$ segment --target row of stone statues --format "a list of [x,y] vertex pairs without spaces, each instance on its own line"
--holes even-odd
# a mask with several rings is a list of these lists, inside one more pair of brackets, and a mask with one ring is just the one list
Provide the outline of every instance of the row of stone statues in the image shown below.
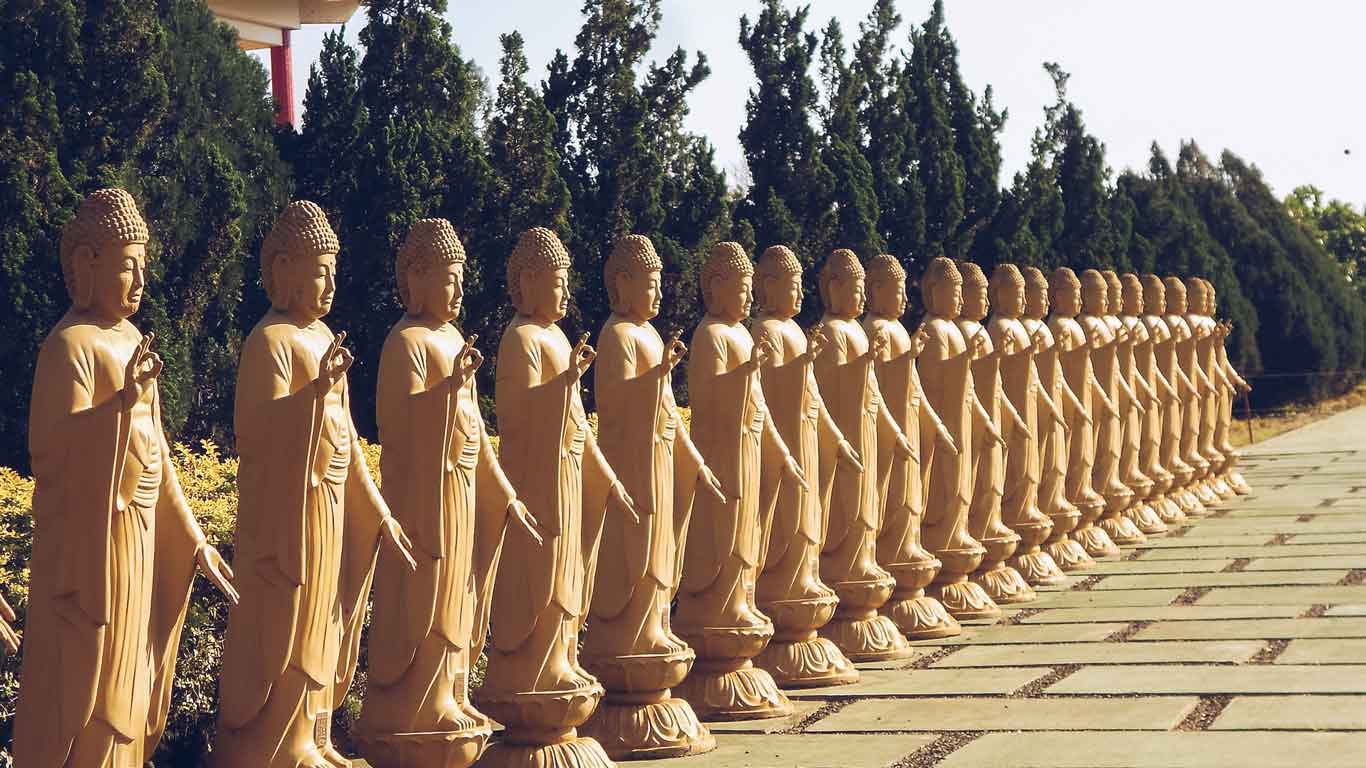
[[[112,188],[89,196],[63,234],[60,263],[73,306],[41,347],[29,427],[36,484],[32,580],[14,752],[21,766],[140,766],[156,747],[168,710],[178,641],[196,566],[230,600],[213,764],[231,768],[349,766],[332,742],[329,724],[357,669],[362,624],[373,592],[365,702],[352,737],[372,766],[608,766],[616,759],[685,755],[710,750],[716,742],[701,720],[775,717],[793,711],[781,689],[855,682],[854,662],[907,657],[912,640],[958,634],[958,619],[987,616],[1080,568],[1246,489],[1227,441],[1233,393],[1248,386],[1227,360],[1208,282],[1061,269],[1050,276],[1001,264],[988,280],[976,265],[934,258],[920,284],[928,314],[914,333],[902,324],[908,280],[896,258],[832,252],[819,274],[825,317],[808,331],[795,323],[803,301],[801,264],[786,246],[769,247],[755,264],[736,242],[716,245],[699,277],[707,313],[688,343],[656,333],[663,266],[649,239],[634,235],[617,242],[603,270],[613,312],[593,346],[563,335],[572,261],[554,232],[539,227],[523,233],[507,263],[507,290],[517,313],[499,343],[495,396],[501,445],[495,452],[478,409],[479,349],[452,324],[461,310],[465,251],[448,221],[417,221],[396,256],[395,280],[406,311],[383,344],[376,405],[382,450],[382,489],[371,480],[352,421],[344,337],[322,323],[332,304],[340,243],[317,205],[291,202],[262,244],[260,273],[272,307],[244,342],[235,397],[240,496],[232,568],[205,539],[182,495],[161,426],[153,339],[129,323],[143,291],[148,231],[129,193]],[[670,375],[686,356],[691,425],[679,415]],[[591,366],[599,411],[596,436],[584,411],[579,381]],[[473,706],[466,677],[483,652],[489,665]],[[506,728],[490,749],[491,717]]]

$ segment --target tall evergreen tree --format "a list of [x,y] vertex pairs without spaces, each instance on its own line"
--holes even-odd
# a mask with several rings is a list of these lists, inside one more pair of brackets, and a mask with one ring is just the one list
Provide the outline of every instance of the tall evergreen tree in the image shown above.
[[836,247],[849,247],[866,259],[881,252],[884,244],[878,230],[879,206],[871,167],[864,154],[858,107],[868,88],[859,68],[851,67],[847,61],[841,28],[837,21],[832,19],[825,31],[821,47],[821,75],[825,90],[825,101],[822,111],[824,134],[823,157],[835,181],[833,202],[836,212],[836,225],[830,241],[817,251],[823,254]]
[[946,90],[936,68],[939,63],[944,21],[942,3],[935,3],[930,16],[921,27],[911,29],[911,51],[906,75],[908,92],[907,110],[916,126],[917,159],[916,168],[925,197],[924,207],[926,212],[925,240],[921,250],[926,260],[941,255],[963,257],[965,244],[957,239],[965,214],[965,183],[963,162],[957,151]]
[[1127,258],[1111,220],[1108,180],[1110,171],[1105,162],[1104,146],[1086,130],[1080,109],[1067,98],[1066,85],[1070,75],[1053,62],[1043,65],[1053,79],[1057,100],[1050,128],[1053,134],[1055,171],[1063,201],[1063,228],[1056,245],[1065,264],[1076,269],[1099,267],[1128,269]]

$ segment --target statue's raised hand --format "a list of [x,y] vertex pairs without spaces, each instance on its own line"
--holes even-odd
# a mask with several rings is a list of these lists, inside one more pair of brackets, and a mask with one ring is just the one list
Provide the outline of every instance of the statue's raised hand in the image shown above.
[[196,562],[199,570],[225,597],[233,605],[239,604],[240,596],[231,581],[236,577],[229,565],[216,548],[206,542],[198,548],[196,555]]
[[155,338],[155,333],[148,333],[137,344],[125,368],[124,387],[121,391],[122,403],[125,408],[130,408],[141,399],[146,392],[154,387],[156,380],[163,368],[163,364],[159,356],[150,350]]
[[766,336],[760,339],[752,348],[750,359],[744,364],[747,371],[753,372],[768,363],[775,351],[771,340]]
[[813,360],[819,357],[825,346],[828,340],[823,330],[819,325],[810,329],[807,334],[807,355]]
[[481,366],[484,360],[483,355],[475,345],[479,337],[478,334],[472,334],[466,341],[464,345],[456,356],[451,377],[454,385],[457,389],[464,386]]
[[925,324],[921,324],[911,339],[910,354],[912,358],[918,358],[927,346],[930,339],[928,328]]
[[666,370],[671,370],[679,364],[686,355],[688,350],[687,346],[681,340],[681,329],[675,329],[672,333],[665,350]]
[[347,371],[354,361],[352,353],[342,345],[347,335],[344,331],[335,336],[320,360],[319,365],[319,373],[315,383],[318,395],[326,395],[344,377]]
[[588,344],[589,334],[584,332],[572,350],[570,363],[574,380],[580,379],[591,365],[596,356],[596,352],[593,347]]
[[870,340],[869,354],[872,359],[881,359],[882,354],[888,347],[890,342],[888,333],[885,327],[879,327]]

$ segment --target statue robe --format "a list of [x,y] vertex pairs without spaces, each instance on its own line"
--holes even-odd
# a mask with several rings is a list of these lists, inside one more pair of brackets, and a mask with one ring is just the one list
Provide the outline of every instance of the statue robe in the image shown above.
[[[1041,476],[1040,457],[1036,439],[1040,432],[1040,422],[1052,420],[1039,418],[1038,400],[1040,384],[1035,365],[1033,343],[1022,321],[1016,318],[994,316],[988,326],[994,345],[1004,353],[999,359],[1001,393],[1015,408],[1028,427],[1028,434],[1014,428],[1008,431],[1002,476],[1001,520],[1018,533],[1021,526],[1051,529],[1052,524],[1044,518],[1038,504],[1038,490]],[[1036,544],[1048,535],[1045,529],[1042,536],[1022,537]],[[1010,354],[1005,354],[1005,350],[1015,350]]]
[[[1109,415],[1101,412],[1105,409],[1093,407],[1093,387],[1099,388],[1092,366],[1091,351],[1086,332],[1075,318],[1054,315],[1050,318],[1049,327],[1058,344],[1061,372],[1066,384],[1076,395],[1085,413],[1091,415],[1093,423],[1098,424]],[[1069,431],[1067,469],[1065,488],[1067,501],[1077,507],[1098,505],[1102,501],[1092,482],[1096,450],[1096,431],[1085,420],[1082,412],[1074,412],[1069,419]]]
[[1183,421],[1179,439],[1180,453],[1184,461],[1194,469],[1197,477],[1203,477],[1209,468],[1209,463],[1200,453],[1200,435],[1204,417],[1205,401],[1211,389],[1200,365],[1197,347],[1198,342],[1196,329],[1186,316],[1168,315],[1168,325],[1172,326],[1176,352],[1176,363],[1197,386],[1200,394],[1187,400],[1183,409]]
[[1119,470],[1123,440],[1123,415],[1128,413],[1127,397],[1122,394],[1119,385],[1119,368],[1116,336],[1108,316],[1082,315],[1078,320],[1085,332],[1090,348],[1091,365],[1094,375],[1121,414],[1105,413],[1094,419],[1094,463],[1092,469],[1092,486],[1111,504],[1130,493],[1121,481]]
[[870,343],[859,321],[826,315],[821,322],[828,342],[814,365],[816,379],[822,392],[829,396],[830,411],[836,424],[864,462],[862,473],[840,463],[837,456],[838,443],[828,442],[822,445],[820,488],[828,516],[828,526],[821,558],[821,576],[828,583],[892,581],[891,576],[879,566],[876,557],[876,542],[881,526],[882,503],[879,494],[877,467],[879,427],[887,426],[898,439],[901,431],[894,425],[883,401],[870,356],[866,356]]
[[1227,379],[1218,361],[1215,350],[1216,342],[1214,335],[1215,321],[1206,315],[1188,314],[1187,319],[1193,330],[1195,337],[1196,362],[1213,386],[1209,387],[1201,398],[1201,415],[1197,450],[1212,466],[1221,467],[1225,459],[1215,444],[1215,432],[1218,426],[1224,394],[1229,387],[1225,386]]
[[1174,474],[1165,466],[1162,449],[1164,422],[1174,405],[1179,408],[1169,390],[1181,391],[1177,381],[1168,378],[1163,372],[1158,351],[1170,341],[1170,330],[1160,316],[1144,315],[1139,321],[1143,331],[1143,341],[1135,347],[1136,376],[1144,378],[1155,392],[1162,393],[1141,418],[1140,441],[1138,457],[1139,468],[1144,475],[1154,480],[1163,496],[1154,506],[1167,522],[1183,517],[1173,500],[1165,497],[1173,488]]
[[[968,513],[970,534],[984,544],[988,540],[1018,540],[1015,534],[1002,523],[1002,500],[1004,493],[1005,467],[1003,446],[988,438],[987,423],[978,422],[972,431],[972,465],[973,489]],[[1014,430],[1010,428],[1003,429],[1000,399],[1002,392],[999,368],[1000,359],[988,332],[984,345],[975,355],[971,367],[974,390],[990,417],[993,425],[1008,439]],[[984,328],[980,322],[960,317],[956,322],[964,338],[970,340]]]
[[986,550],[968,533],[968,512],[973,490],[973,445],[971,435],[975,424],[973,402],[976,397],[970,367],[972,361],[968,343],[952,320],[929,314],[922,323],[927,327],[927,343],[917,362],[923,370],[924,395],[929,405],[940,417],[960,449],[956,456],[947,451],[934,451],[929,456],[926,513],[922,526],[922,539],[927,549],[944,561],[947,553],[957,555],[956,561],[979,559]]
[[1178,315],[1168,315],[1160,319],[1166,330],[1162,340],[1154,347],[1159,369],[1174,385],[1180,380],[1186,395],[1168,402],[1163,415],[1163,426],[1160,456],[1162,465],[1178,477],[1181,488],[1190,483],[1194,467],[1187,463],[1182,449],[1187,413],[1196,399],[1192,391],[1195,387],[1194,381],[1182,366],[1180,356],[1180,343],[1190,337],[1190,329]]
[[594,630],[587,635],[584,651],[590,657],[677,652],[681,646],[669,629],[670,604],[678,587],[696,485],[703,462],[679,416],[668,372],[660,376],[665,344],[651,323],[638,323],[614,314],[600,331],[594,365],[595,393],[599,407],[599,446],[634,501],[639,524],[614,507],[608,514],[601,545],[611,555],[600,560],[591,608]]
[[[242,601],[230,610],[221,671],[219,726],[215,753],[219,766],[293,766],[284,753],[255,751],[277,749],[294,724],[287,717],[315,719],[322,726],[349,689],[358,659],[361,633],[386,509],[367,467],[350,413],[349,389],[345,376],[322,396],[315,391],[320,362],[334,335],[320,320],[302,329],[273,309],[258,323],[244,343],[237,380],[235,426],[239,456],[239,506],[234,545],[236,582]],[[279,717],[281,706],[295,714]]]
[[[1143,441],[1143,426],[1149,412],[1159,410],[1160,403],[1149,399],[1146,410],[1141,414],[1131,403],[1123,418],[1123,440],[1119,471],[1122,482],[1134,489],[1144,486],[1151,487],[1153,479],[1143,472],[1140,458]],[[1147,329],[1137,316],[1126,315],[1117,318],[1128,333],[1128,340],[1118,345],[1119,374],[1140,399],[1147,399],[1148,390],[1156,391],[1150,377],[1142,375],[1138,363],[1139,351],[1148,344]],[[1143,384],[1136,380],[1143,377]]]
[[492,645],[483,695],[502,701],[523,693],[577,689],[595,682],[578,665],[577,640],[593,598],[594,579],[609,493],[617,479],[590,430],[582,402],[580,383],[570,372],[572,347],[557,324],[544,325],[519,314],[505,329],[500,343],[496,375],[496,397],[502,466],[526,506],[543,527],[543,543],[539,544],[517,526],[505,532],[503,559],[512,566],[498,569],[491,615]]
[[34,768],[61,768],[71,758],[89,760],[86,741],[113,738],[113,750],[97,765],[115,768],[143,765],[159,744],[168,712],[179,639],[186,612],[197,552],[205,539],[181,491],[162,426],[158,387],[151,387],[131,409],[124,409],[119,396],[127,363],[142,336],[127,320],[105,329],[69,312],[46,338],[39,352],[30,410],[29,443],[35,482],[32,510],[34,521],[30,588],[13,748],[16,764]]
[[751,357],[753,340],[745,326],[708,315],[692,335],[688,368],[688,389],[693,410],[692,435],[697,448],[730,497],[724,504],[706,493],[695,500],[692,524],[697,533],[688,537],[675,624],[686,638],[716,627],[760,628],[772,624],[756,607],[754,591],[758,568],[765,560],[773,509],[761,507],[759,488],[761,463],[784,463],[788,452],[770,417],[757,372],[746,371],[743,366]]
[[826,510],[815,485],[820,475],[820,446],[826,442],[837,445],[844,437],[830,415],[816,383],[812,363],[796,361],[807,352],[806,336],[794,320],[762,315],[756,321],[755,332],[776,342],[779,351],[760,372],[763,395],[776,430],[813,486],[811,491],[784,479],[785,465],[766,461],[761,468],[760,509],[773,509],[773,520],[762,571],[758,579],[757,596],[760,607],[778,600],[797,600],[834,597],[819,575],[819,555],[827,530]]
[[493,583],[503,542],[508,506],[516,497],[492,447],[479,410],[477,388],[473,377],[457,389],[451,376],[466,339],[449,323],[433,329],[406,314],[389,332],[381,354],[377,398],[377,419],[383,451],[381,460],[382,492],[389,509],[412,541],[417,570],[411,570],[398,554],[385,549],[379,556],[368,650],[368,686],[359,728],[364,731],[409,733],[442,731],[470,716],[449,708],[452,696],[457,707],[467,700],[466,675],[482,649],[486,637]]
[[[1066,524],[1069,531],[1075,525],[1080,513],[1066,498],[1066,481],[1068,463],[1068,436],[1052,418],[1039,420],[1036,443],[1040,470],[1038,483],[1037,502],[1040,511],[1051,519],[1061,518],[1070,521]],[[1024,318],[1022,322],[1031,339],[1038,333],[1040,339],[1035,356],[1038,385],[1054,402],[1070,425],[1079,422],[1084,425],[1084,414],[1079,413],[1074,404],[1077,397],[1068,384],[1059,359],[1060,347],[1047,323],[1035,318]]]

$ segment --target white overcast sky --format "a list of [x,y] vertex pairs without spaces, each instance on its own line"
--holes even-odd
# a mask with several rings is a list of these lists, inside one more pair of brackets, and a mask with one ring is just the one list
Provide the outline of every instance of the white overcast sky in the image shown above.
[[[961,71],[976,93],[991,83],[998,105],[1010,109],[1003,137],[1003,187],[1028,160],[1030,138],[1053,94],[1042,61],[1056,61],[1072,74],[1068,94],[1083,109],[1088,128],[1106,144],[1109,164],[1116,169],[1144,166],[1154,139],[1173,157],[1179,140],[1193,137],[1211,157],[1228,147],[1262,168],[1278,197],[1307,182],[1359,207],[1366,202],[1366,141],[1362,141],[1366,109],[1359,85],[1366,59],[1366,3],[1342,0],[946,0],[947,25],[959,43]],[[713,73],[691,97],[688,127],[712,139],[720,166],[731,173],[743,157],[737,137],[753,75],[737,40],[740,14],[758,15],[759,0],[664,0],[662,25],[652,55],[662,58],[678,46],[707,53]],[[479,3],[451,0],[448,13],[455,41],[496,86],[500,33],[517,30],[524,36],[533,80],[540,81],[556,48],[571,50],[581,19],[578,0],[512,0]],[[838,17],[850,42],[872,0],[810,0],[813,30]],[[327,27],[309,27],[294,34],[295,96],[300,101]],[[930,0],[904,0],[897,5],[904,22],[899,44],[905,44],[905,29],[928,16]],[[353,44],[363,19],[363,8],[347,27]]]

